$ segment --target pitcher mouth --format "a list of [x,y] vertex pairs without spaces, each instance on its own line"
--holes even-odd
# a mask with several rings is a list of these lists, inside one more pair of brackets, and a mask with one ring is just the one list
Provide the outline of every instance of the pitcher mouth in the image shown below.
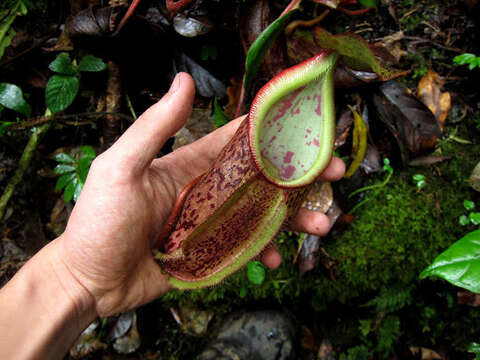
[[259,91],[253,102],[248,116],[249,128],[249,144],[253,158],[260,172],[271,182],[281,187],[289,188],[305,186],[313,182],[327,166],[331,160],[334,138],[335,122],[333,78],[334,67],[338,57],[336,53],[325,52],[280,73]]

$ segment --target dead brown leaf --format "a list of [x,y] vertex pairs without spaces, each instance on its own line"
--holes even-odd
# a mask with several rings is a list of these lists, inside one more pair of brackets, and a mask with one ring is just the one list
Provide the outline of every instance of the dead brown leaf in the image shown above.
[[417,156],[430,152],[433,147],[437,144],[438,139],[442,134],[437,121],[432,112],[427,108],[425,104],[412,94],[406,86],[396,81],[390,81],[380,85],[378,89],[373,95],[372,108],[378,117],[392,134],[399,147],[403,163],[406,167],[408,163],[410,155]]
[[441,129],[443,130],[447,117],[451,107],[451,97],[449,92],[440,92],[444,84],[444,79],[431,68],[424,77],[420,81],[418,85],[417,92],[419,97],[432,112],[437,120]]
[[[229,80],[231,85],[227,87],[228,102],[224,109],[226,115],[233,118],[235,115],[238,99],[239,100],[243,82],[241,78],[234,77]],[[244,112],[239,112],[242,113]]]
[[301,331],[301,346],[303,350],[311,351],[315,351],[316,349],[316,345],[314,337],[312,333],[309,328],[305,325],[300,325]]
[[469,291],[458,291],[457,296],[457,300],[458,304],[462,304],[467,305],[473,307],[479,307],[480,305],[480,294],[476,294]]
[[475,167],[472,172],[468,180],[469,184],[474,190],[479,191],[480,191],[480,161]]
[[410,350],[413,355],[421,355],[420,359],[425,360],[444,360],[445,358],[436,352],[430,349],[421,347],[410,347]]

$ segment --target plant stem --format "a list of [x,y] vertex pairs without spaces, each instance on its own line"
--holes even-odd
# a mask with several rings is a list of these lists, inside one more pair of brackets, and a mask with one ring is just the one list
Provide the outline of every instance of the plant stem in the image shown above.
[[127,103],[127,105],[129,109],[131,114],[135,121],[137,118],[137,116],[134,109],[130,98],[127,92],[125,92],[125,96]]
[[375,184],[368,186],[363,187],[354,191],[348,195],[348,198],[350,198],[355,195],[361,192],[378,188],[381,188],[385,186],[389,181],[393,173],[389,173],[383,182],[379,184]]
[[25,172],[28,167],[35,152],[38,144],[41,138],[48,130],[51,126],[51,123],[46,123],[34,129],[19,161],[18,167],[14,175],[9,182],[5,188],[3,193],[0,199],[0,219],[3,219],[4,213],[9,200],[13,194],[16,187],[20,182],[23,178]]

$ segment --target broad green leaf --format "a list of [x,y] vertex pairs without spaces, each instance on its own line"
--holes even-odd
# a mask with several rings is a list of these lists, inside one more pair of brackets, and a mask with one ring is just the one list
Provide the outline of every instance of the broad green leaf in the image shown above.
[[54,172],[57,174],[64,174],[75,171],[77,167],[65,164],[60,164],[55,167]]
[[463,203],[465,209],[469,211],[473,210],[475,207],[475,203],[473,201],[469,200],[464,200]]
[[96,157],[96,153],[92,146],[90,146],[86,145],[81,148],[81,151],[83,155],[82,157],[87,157],[91,159],[93,159]]
[[476,293],[480,293],[480,229],[469,233],[452,245],[435,259],[433,263],[420,273],[420,279],[430,276],[437,276],[455,285],[466,289]]
[[56,57],[54,61],[50,63],[49,68],[51,70],[62,75],[74,75],[78,74],[78,70],[77,70],[75,65],[72,62],[68,53],[64,52],[62,52]]
[[66,187],[73,179],[76,175],[74,172],[70,172],[72,173],[68,173],[64,174],[58,178],[55,188],[55,190],[59,191]]
[[53,114],[54,113],[61,111],[65,109],[72,103],[76,96],[78,92],[79,88],[79,81],[78,77],[74,76],[58,75],[53,75],[49,80],[46,89],[46,104]]
[[260,285],[264,282],[265,278],[265,269],[262,263],[261,263],[257,261],[250,261],[247,265],[247,277],[253,284]]
[[378,0],[358,0],[358,2],[362,5],[366,7],[371,7],[376,8],[378,4]]
[[104,70],[107,68],[107,64],[105,63],[99,58],[92,55],[88,55],[84,57],[83,57],[80,62],[78,68],[80,71],[89,72],[99,72]]
[[18,112],[28,117],[31,115],[31,110],[30,106],[24,99],[22,91],[19,87],[13,84],[7,83],[0,83],[0,104],[5,107]]
[[291,17],[296,11],[292,10],[276,20],[265,29],[251,45],[247,54],[246,62],[246,66],[244,78],[244,87],[247,94],[250,91],[253,80],[264,57],[271,45],[282,31],[287,24]]
[[233,119],[231,118],[226,115],[218,104],[216,97],[214,100],[214,122],[215,128],[219,128],[227,123]]
[[75,176],[71,179],[73,180],[69,182],[65,189],[63,197],[64,197],[64,201],[67,203],[71,201],[76,191],[78,180],[76,176]]
[[60,153],[55,155],[55,160],[58,162],[65,164],[73,164],[76,162],[74,158],[70,155],[65,153]]

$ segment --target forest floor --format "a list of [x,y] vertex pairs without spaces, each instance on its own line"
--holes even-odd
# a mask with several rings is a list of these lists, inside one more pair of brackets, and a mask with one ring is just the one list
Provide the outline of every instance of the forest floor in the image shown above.
[[[459,224],[459,218],[468,213],[463,201],[467,200],[480,205],[479,184],[469,176],[480,159],[480,58],[475,58],[478,66],[461,65],[454,58],[463,54],[480,54],[480,3],[475,0],[382,0],[369,12],[357,1],[302,0],[302,9],[291,21],[303,20],[293,32],[282,32],[267,53],[239,110],[246,113],[254,93],[278,72],[304,59],[311,49],[303,50],[301,37],[321,27],[333,34],[352,33],[364,39],[378,58],[398,75],[382,79],[370,71],[349,68],[346,60],[336,71],[337,155],[352,165],[352,133],[358,134],[349,105],[355,108],[368,128],[367,155],[352,177],[316,188],[313,201],[319,198],[331,205],[328,213],[335,224],[328,238],[314,239],[292,232],[282,232],[275,238],[284,261],[277,271],[268,271],[258,286],[243,269],[217,287],[184,293],[174,291],[158,300],[120,316],[97,320],[66,358],[83,359],[190,359],[200,352],[229,313],[257,309],[278,309],[290,313],[298,325],[297,359],[473,359],[467,350],[471,343],[480,340],[480,318],[475,295],[438,280],[418,280],[419,273],[452,243],[479,225],[475,223]],[[118,34],[114,32],[128,5],[128,1],[37,1],[8,0],[0,8],[0,94],[11,83],[23,90],[22,103],[15,108],[0,101],[0,192],[12,190],[8,201],[1,202],[0,285],[4,285],[31,256],[63,231],[83,182],[93,157],[108,148],[135,119],[167,91],[176,71],[188,71],[194,78],[198,87],[193,112],[186,127],[162,149],[162,155],[215,129],[222,118],[236,116],[247,51],[255,38],[279,16],[289,1],[246,0],[240,1],[195,0],[178,14],[167,10],[163,0],[143,1]],[[107,66],[75,74],[81,76],[78,91],[54,117],[47,116],[46,104],[53,104],[44,91],[54,72],[48,66],[61,52],[80,63],[90,54]],[[80,182],[56,191],[59,174],[55,170],[60,152],[76,158],[74,171]],[[24,149],[36,132],[42,133],[31,149]],[[17,172],[24,165],[24,173]]]

